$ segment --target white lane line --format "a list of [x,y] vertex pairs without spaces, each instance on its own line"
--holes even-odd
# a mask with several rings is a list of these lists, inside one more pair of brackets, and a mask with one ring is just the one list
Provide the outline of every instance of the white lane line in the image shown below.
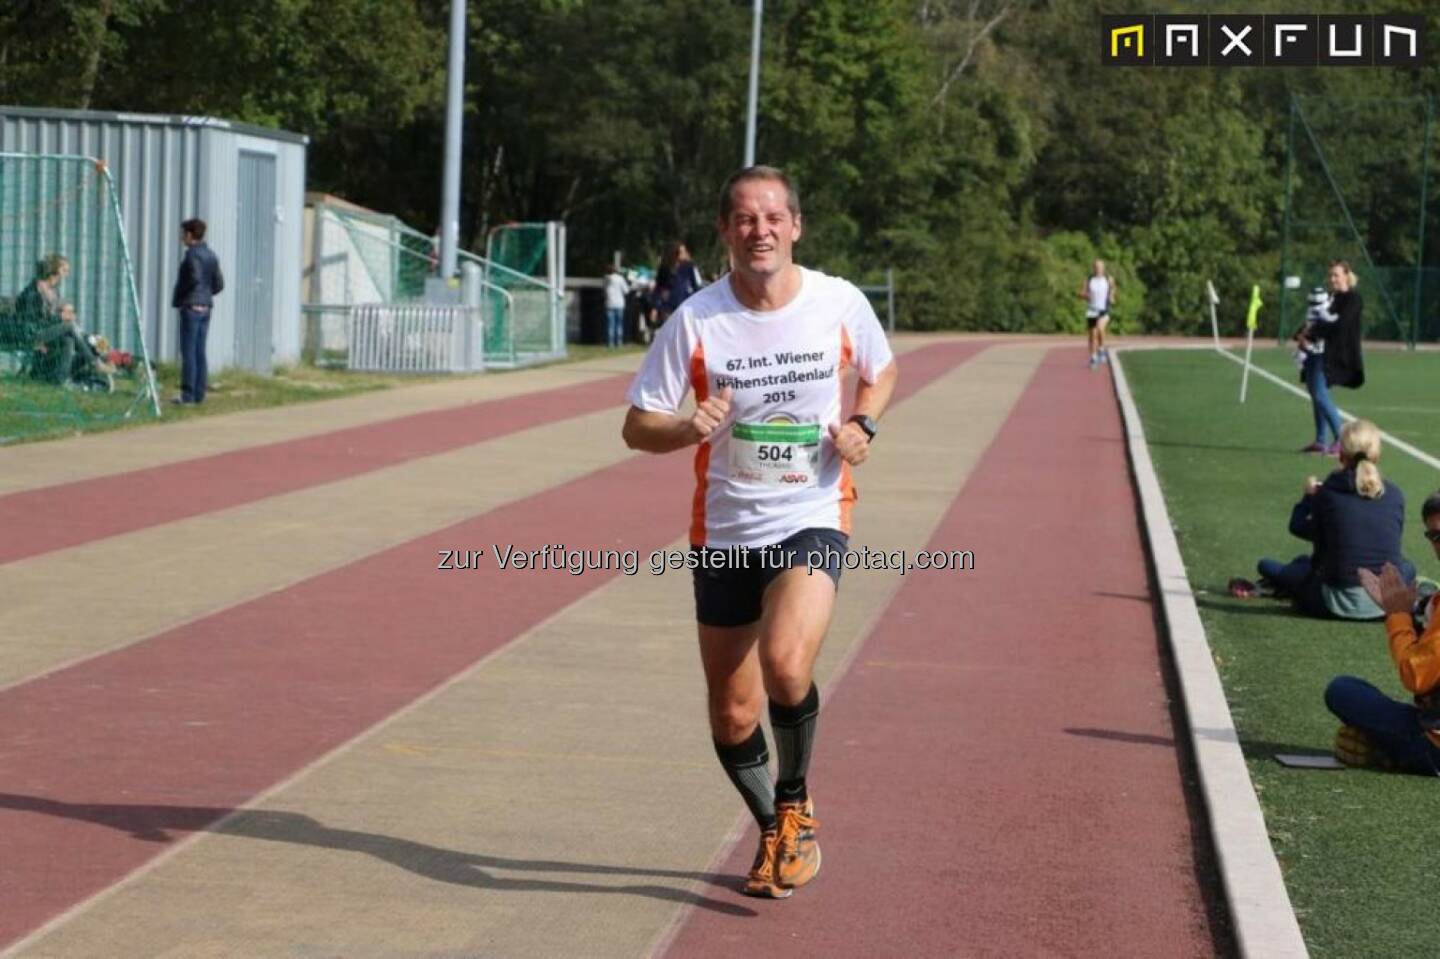
[[[1440,460],[1415,446],[1383,430],[1379,430],[1385,443],[1407,453],[1421,462],[1440,471]],[[1251,368],[1253,372],[1271,381],[1308,402],[1310,398],[1308,393],[1295,385],[1252,363]],[[1245,361],[1226,349],[1215,351],[1242,366]],[[1342,419],[1348,422],[1359,418],[1354,415],[1337,407]]]

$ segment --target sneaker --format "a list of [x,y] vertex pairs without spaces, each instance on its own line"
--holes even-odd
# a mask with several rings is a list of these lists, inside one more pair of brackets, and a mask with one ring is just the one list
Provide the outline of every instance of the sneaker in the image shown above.
[[1260,595],[1259,587],[1253,582],[1238,577],[1230,579],[1227,585],[1227,589],[1230,596],[1243,599],[1254,598]]
[[761,833],[756,858],[741,891],[748,896],[781,899],[791,896],[792,890],[777,884],[777,857],[779,842],[779,833],[777,828]]
[[1099,362],[1102,364],[1108,364],[1108,350],[1101,350],[1099,353]]
[[1312,442],[1299,450],[1303,453],[1324,453],[1328,450],[1324,444],[1317,442]]
[[777,867],[777,879],[780,885],[787,888],[796,888],[810,882],[818,872],[821,864],[821,853],[814,834],[820,823],[813,817],[813,802],[807,799],[804,803],[782,803],[777,806],[778,830]]
[[1088,368],[1092,370],[1096,368],[1099,362],[1097,355],[1092,354],[1088,362]]
[[1334,442],[1325,447],[1323,452],[1329,455],[1338,455],[1341,450],[1340,444],[1338,442]]
[[1397,767],[1393,760],[1377,749],[1365,732],[1355,727],[1342,724],[1337,730],[1333,747],[1334,757],[1345,765],[1393,772]]

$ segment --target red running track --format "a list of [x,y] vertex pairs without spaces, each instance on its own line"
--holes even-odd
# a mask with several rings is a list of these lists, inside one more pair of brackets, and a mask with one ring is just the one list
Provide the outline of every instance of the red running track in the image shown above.
[[[532,573],[520,580],[487,564],[478,571],[439,573],[437,551],[509,542],[523,548],[558,542],[572,548],[660,549],[686,529],[693,478],[688,454],[658,458],[640,456],[124,648],[0,692],[0,949],[117,881],[165,849],[176,833],[199,830],[366,730],[617,574]],[[986,344],[928,346],[904,356],[899,401],[964,361]]]
[[417,414],[281,442],[231,451],[151,468],[0,496],[0,564],[6,563],[355,476],[613,406],[622,401],[629,376],[615,376],[576,385]]
[[[1210,864],[1196,857],[1208,841],[1189,809],[1162,677],[1158,638],[1118,410],[1107,377],[1085,370],[1081,350],[1052,351],[927,546],[975,551],[975,571],[911,573],[833,693],[823,703],[812,776],[824,865],[814,884],[742,921],[711,911],[692,911],[667,952],[676,957],[732,956],[759,943],[782,943],[785,957],[957,956],[1211,956],[1227,948],[1213,929],[1203,888],[1214,888]],[[753,826],[719,874],[744,874],[755,851]],[[717,898],[739,901],[738,892],[715,889]]]

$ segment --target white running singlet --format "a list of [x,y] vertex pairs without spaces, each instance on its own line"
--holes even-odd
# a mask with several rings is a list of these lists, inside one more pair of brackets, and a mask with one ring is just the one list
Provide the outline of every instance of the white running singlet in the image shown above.
[[871,384],[893,359],[887,339],[867,298],[846,280],[801,267],[802,287],[794,300],[779,310],[751,312],[736,299],[726,276],[687,299],[660,330],[626,396],[634,407],[650,412],[677,413],[689,389],[694,389],[698,403],[730,386],[733,392],[729,419],[695,451],[696,486],[690,536],[691,545],[721,548],[775,544],[802,529],[816,527],[850,532],[850,510],[857,496],[848,466],[835,450],[827,427],[840,421],[843,370],[852,366]]
[[1098,316],[1108,312],[1110,288],[1110,280],[1104,276],[1091,276],[1087,282],[1088,296],[1088,304],[1087,311],[1089,315]]

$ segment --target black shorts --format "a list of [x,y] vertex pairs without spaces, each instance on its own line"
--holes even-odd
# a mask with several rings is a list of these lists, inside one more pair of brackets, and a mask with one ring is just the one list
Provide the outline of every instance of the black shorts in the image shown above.
[[773,545],[748,549],[723,550],[691,546],[691,554],[700,557],[701,564],[692,571],[697,621],[704,626],[735,627],[757,622],[761,618],[763,594],[773,580],[788,569],[807,566],[814,560],[812,571],[821,571],[830,576],[838,589],[844,553],[848,545],[848,536],[837,530],[826,528],[806,528]]
[[1099,323],[1103,320],[1108,320],[1110,315],[1108,311],[1097,314],[1091,315],[1087,313],[1087,328],[1092,330],[1096,328]]

